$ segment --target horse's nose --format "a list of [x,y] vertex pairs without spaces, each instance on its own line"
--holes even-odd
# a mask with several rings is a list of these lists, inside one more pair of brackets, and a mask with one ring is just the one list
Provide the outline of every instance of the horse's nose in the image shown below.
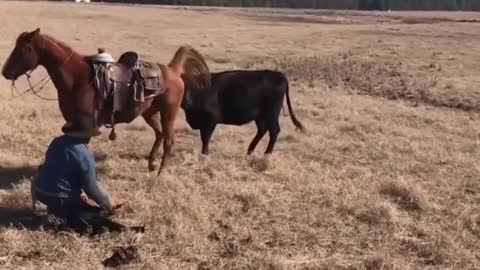
[[14,79],[14,75],[13,72],[9,71],[5,68],[5,65],[2,69],[2,75],[5,79],[9,80],[13,80]]
[[8,72],[6,70],[5,65],[3,65],[1,73],[3,77],[5,77],[7,80],[9,75]]
[[2,72],[3,77],[8,80],[13,80],[13,75],[10,73]]
[[2,75],[5,79],[10,80],[11,80],[11,74],[9,74],[4,70],[2,70]]

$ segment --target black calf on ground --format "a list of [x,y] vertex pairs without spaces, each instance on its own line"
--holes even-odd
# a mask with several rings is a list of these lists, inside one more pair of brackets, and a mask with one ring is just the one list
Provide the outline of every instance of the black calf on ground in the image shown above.
[[304,127],[295,116],[293,112],[289,95],[289,85],[287,77],[282,72],[267,70],[234,70],[211,74],[211,87],[206,89],[193,83],[194,75],[182,75],[185,85],[185,93],[182,103],[182,107],[185,112],[187,122],[193,130],[200,130],[202,143],[202,154],[208,155],[208,147],[211,136],[217,124],[235,125],[240,126],[255,121],[258,130],[248,148],[247,154],[251,154],[264,135],[268,130],[270,139],[265,154],[271,154],[280,130],[279,115],[282,108],[285,94],[292,122],[299,130],[304,131]]

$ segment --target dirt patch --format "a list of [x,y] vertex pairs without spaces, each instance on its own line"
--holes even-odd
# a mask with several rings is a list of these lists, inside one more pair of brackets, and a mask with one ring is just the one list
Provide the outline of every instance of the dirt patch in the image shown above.
[[285,11],[277,11],[265,10],[265,11],[249,12],[248,16],[244,14],[239,14],[240,17],[248,18],[258,21],[281,23],[301,23],[324,24],[374,24],[378,23],[385,24],[427,24],[450,23],[480,23],[480,20],[476,19],[460,19],[444,17],[414,16],[400,16],[390,15],[377,14],[354,11],[349,11],[349,12],[329,10],[323,11],[304,11],[300,10],[296,11],[289,10]]
[[[179,45],[189,44],[209,58],[208,63],[215,71],[239,68],[246,61],[287,69],[292,84],[290,96],[296,114],[310,131],[304,135],[296,132],[287,113],[279,117],[281,131],[274,154],[266,159],[261,151],[248,158],[243,151],[256,132],[255,123],[239,127],[219,125],[213,139],[216,143],[207,158],[199,153],[199,134],[186,125],[182,111],[178,116],[176,138],[171,162],[162,178],[148,172],[146,159],[156,136],[142,120],[119,127],[117,141],[108,141],[109,128],[89,145],[98,160],[100,185],[114,203],[127,203],[117,218],[127,225],[144,224],[148,229],[142,237],[129,233],[99,235],[94,239],[67,233],[52,234],[39,229],[31,208],[29,175],[42,161],[52,137],[60,135],[64,121],[57,104],[29,96],[11,99],[8,80],[0,80],[0,125],[0,165],[5,171],[0,178],[0,260],[0,269],[50,270],[102,268],[101,261],[111,256],[113,247],[137,246],[142,261],[119,267],[123,269],[348,269],[477,269],[479,264],[480,234],[478,171],[480,122],[476,113],[421,106],[414,108],[405,105],[422,104],[402,95],[419,95],[416,90],[425,88],[429,97],[457,93],[459,97],[478,96],[480,44],[473,36],[479,36],[480,29],[474,24],[451,23],[407,24],[390,19],[385,12],[319,12],[316,17],[342,17],[362,21],[357,26],[332,23],[266,23],[234,17],[239,11],[220,9],[207,13],[186,9],[160,8],[113,5],[55,4],[0,1],[4,33],[0,53],[8,56],[19,33],[40,24],[43,31],[85,52],[95,52],[99,46],[106,47],[116,58],[126,50],[132,49],[161,63],[167,63]],[[417,16],[477,19],[475,14],[428,12]],[[301,11],[283,10],[280,15],[302,16]],[[49,83],[44,96],[57,96],[54,87]],[[387,36],[382,31],[398,31],[406,36]],[[102,27],[79,28],[86,16],[89,25]],[[409,12],[391,12],[390,15],[415,16]],[[385,96],[410,102],[386,102]],[[272,56],[277,62],[260,61],[264,56]],[[412,186],[399,184],[397,179],[407,179]],[[41,70],[32,74],[33,81],[42,75]],[[124,23],[130,18],[135,18],[136,24]],[[267,134],[260,143],[266,148]],[[447,82],[454,87],[445,90]],[[251,9],[254,16],[260,9]]]
[[428,205],[421,191],[413,185],[408,183],[404,181],[390,181],[382,184],[379,190],[380,194],[385,195],[395,203],[402,209],[408,211],[415,212],[424,211],[428,209]]
[[480,23],[480,20],[472,19],[453,19],[441,17],[407,17],[401,18],[401,17],[397,19],[400,19],[401,23],[410,24],[423,24],[444,23]]
[[269,59],[260,64],[255,63],[246,65],[247,68],[262,65],[285,72],[291,81],[306,81],[310,87],[315,87],[318,82],[326,83],[329,89],[340,89],[348,91],[353,94],[366,95],[385,98],[391,100],[407,100],[414,106],[424,104],[436,107],[443,107],[468,111],[480,111],[480,99],[470,97],[442,94],[433,91],[438,85],[438,78],[434,76],[412,76],[401,61],[394,61],[374,59],[364,59],[355,56],[351,53],[346,53],[336,57],[285,57],[277,59]]
[[306,15],[243,15],[241,17],[257,21],[275,23],[291,23],[324,24],[351,24],[358,23],[350,18],[343,17],[337,16],[339,17],[325,17]]

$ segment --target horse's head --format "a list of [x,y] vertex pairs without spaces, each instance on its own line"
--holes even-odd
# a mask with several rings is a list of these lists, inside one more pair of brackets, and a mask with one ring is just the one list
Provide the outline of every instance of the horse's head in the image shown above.
[[8,80],[15,80],[19,77],[27,72],[36,68],[39,64],[39,57],[37,53],[36,47],[36,43],[39,39],[40,35],[40,28],[38,28],[31,32],[24,32],[20,34],[17,38],[15,46],[4,65],[2,69],[2,75]]

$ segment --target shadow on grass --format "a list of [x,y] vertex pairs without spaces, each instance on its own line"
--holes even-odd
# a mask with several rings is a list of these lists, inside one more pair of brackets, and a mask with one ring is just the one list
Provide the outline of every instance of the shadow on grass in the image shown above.
[[10,189],[15,185],[21,182],[21,180],[25,178],[29,178],[35,175],[38,169],[37,167],[28,166],[16,167],[12,167],[8,168],[6,167],[0,166],[0,189]]
[[117,233],[125,231],[132,231],[138,233],[146,232],[144,226],[126,226],[114,221],[103,215],[96,215],[86,216],[90,224],[89,228],[80,223],[78,226],[72,227],[52,225],[47,223],[45,219],[46,211],[39,213],[27,208],[12,208],[0,207],[0,228],[6,228],[27,229],[33,231],[44,229],[54,233],[62,231],[75,232],[84,235],[94,236],[109,232]]
[[23,229],[25,228],[31,230],[38,230],[41,225],[41,216],[37,213],[30,209],[26,208],[17,208],[19,209],[11,208],[0,207],[0,227],[3,228],[13,227],[19,229]]

